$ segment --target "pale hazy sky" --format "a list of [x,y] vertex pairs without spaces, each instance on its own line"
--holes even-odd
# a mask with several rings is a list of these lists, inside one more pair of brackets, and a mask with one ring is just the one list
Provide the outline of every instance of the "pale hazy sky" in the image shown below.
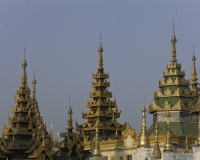
[[[0,85],[0,124],[4,123],[7,124],[8,119],[8,115],[12,116],[11,108],[15,105],[14,101],[14,97],[16,90],[20,85],[22,68],[21,63],[23,59],[23,51],[26,46],[26,51],[28,82],[30,89],[34,70],[36,70],[37,90],[37,99],[41,109],[41,113],[44,114],[44,120],[48,122],[48,127],[52,122],[54,137],[56,137],[58,132],[64,132],[67,125],[67,112],[69,104],[68,96],[71,95],[71,103],[74,114],[73,113],[74,124],[76,119],[80,125],[86,121],[82,117],[82,109],[85,113],[88,110],[85,104],[86,100],[90,100],[89,93],[92,89],[90,84],[92,81],[92,72],[97,72],[97,64],[99,40],[100,32],[102,35],[102,43],[104,50],[103,55],[105,72],[110,72],[110,77],[111,87],[108,89],[115,94],[119,110],[122,110],[121,116],[118,121],[123,124],[126,120],[139,134],[141,123],[141,108],[143,104],[144,95],[146,98],[146,108],[152,101],[154,92],[158,87],[158,81],[162,76],[167,64],[171,58],[171,51],[172,21],[175,20],[175,33],[178,41],[177,46],[177,56],[178,62],[182,62],[182,69],[186,70],[186,79],[190,78],[192,60],[193,44],[195,44],[196,66],[199,71],[200,65],[200,1],[196,0],[170,0],[166,1],[156,0],[127,1],[129,0],[82,0],[80,1],[70,0],[0,0],[0,72],[1,76]],[[147,114],[147,122],[148,128],[152,123],[152,115]]]

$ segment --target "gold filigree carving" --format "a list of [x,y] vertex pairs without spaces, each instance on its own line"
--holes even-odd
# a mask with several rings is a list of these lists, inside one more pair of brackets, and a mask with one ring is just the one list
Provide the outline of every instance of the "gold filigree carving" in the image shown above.
[[169,89],[168,88],[165,92],[164,90],[164,94],[168,96],[171,96],[172,95],[172,91]]
[[171,105],[167,100],[163,105],[165,110],[170,110],[171,109]]
[[173,80],[169,77],[167,81],[165,81],[169,84],[172,84],[173,82]]

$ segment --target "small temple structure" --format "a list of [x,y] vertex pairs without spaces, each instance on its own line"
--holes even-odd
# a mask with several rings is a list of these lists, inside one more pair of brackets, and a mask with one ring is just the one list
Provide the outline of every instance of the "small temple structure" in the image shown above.
[[110,87],[110,83],[105,79],[108,79],[110,75],[104,72],[103,63],[103,48],[100,40],[100,45],[98,49],[99,54],[98,61],[98,69],[97,73],[93,74],[92,76],[94,80],[91,84],[93,88],[93,92],[92,90],[89,95],[91,99],[90,101],[86,101],[86,105],[88,109],[87,113],[82,113],[82,118],[86,119],[85,124],[84,122],[81,126],[76,123],[76,131],[81,132],[84,138],[84,148],[85,150],[89,150],[93,148],[94,144],[95,134],[95,127],[98,122],[99,140],[100,148],[118,147],[123,146],[124,146],[124,142],[123,138],[122,133],[126,126],[126,124],[122,125],[118,123],[117,118],[119,118],[121,113],[121,111],[119,111],[116,103],[116,99],[115,98],[113,102],[110,98],[112,98],[112,92],[108,91],[108,87]]
[[32,81],[33,87],[32,91],[32,95],[30,96],[31,91],[27,85],[27,76],[26,71],[27,63],[25,57],[22,63],[23,68],[20,87],[17,89],[16,94],[17,94],[14,98],[16,106],[11,108],[13,113],[12,117],[8,117],[8,127],[3,124],[2,129],[2,136],[0,139],[0,159],[29,159],[48,160],[52,160],[55,154],[53,147],[53,143],[52,130],[49,132],[46,131],[47,124],[43,122],[43,118],[40,114],[38,103],[36,99],[36,82],[35,75]]
[[[65,159],[85,159],[92,154],[88,151],[84,151],[83,141],[83,137],[81,133],[77,133],[73,132],[73,122],[72,115],[73,113],[71,107],[71,103],[68,110],[68,113],[67,128],[67,132],[59,133],[58,133],[59,138],[54,142],[54,147],[59,149],[58,150],[56,153],[56,159],[60,159],[58,160]],[[59,139],[60,137],[65,139],[61,141],[61,143]]]
[[[148,133],[150,137],[150,143],[153,144],[155,139],[155,130],[154,125],[156,121],[160,129],[158,131],[158,139],[159,143],[166,143],[166,138],[165,134],[167,131],[167,121],[166,112],[170,112],[169,124],[171,133],[171,138],[175,153],[176,152],[184,152],[185,146],[185,140],[187,135],[188,144],[194,144],[196,140],[196,136],[198,135],[198,119],[196,113],[191,113],[190,111],[194,106],[196,104],[199,93],[197,86],[197,81],[195,65],[195,57],[192,58],[193,62],[192,76],[191,81],[185,79],[185,71],[181,69],[181,63],[177,63],[176,52],[176,45],[177,39],[175,35],[174,28],[174,22],[173,24],[173,32],[171,40],[172,46],[172,53],[171,62],[167,64],[167,70],[163,72],[163,78],[159,82],[159,89],[154,92],[154,100],[149,107],[148,112],[153,115],[153,123],[148,130]],[[191,147],[189,147],[189,150],[192,151]]]

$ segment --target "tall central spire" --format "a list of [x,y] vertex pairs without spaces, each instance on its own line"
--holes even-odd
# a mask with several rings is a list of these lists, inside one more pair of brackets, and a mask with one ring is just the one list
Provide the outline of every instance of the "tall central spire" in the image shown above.
[[98,69],[103,69],[103,55],[102,57],[103,48],[101,43],[101,39],[102,37],[100,33],[100,44],[98,50],[99,54],[98,61]]
[[26,48],[24,48],[24,59],[22,63],[22,66],[23,68],[21,80],[23,80],[21,82],[22,86],[25,86],[27,82],[27,77],[26,70],[27,64],[25,54]]
[[172,47],[172,57],[171,62],[177,62],[176,55],[176,44],[177,40],[175,36],[174,26],[175,24],[174,23],[174,19],[173,22],[173,34],[171,39]]

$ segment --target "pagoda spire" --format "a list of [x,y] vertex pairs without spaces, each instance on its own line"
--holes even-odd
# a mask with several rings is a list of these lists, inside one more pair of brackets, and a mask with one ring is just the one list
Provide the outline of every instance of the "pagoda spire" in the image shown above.
[[185,148],[185,152],[183,153],[190,153],[189,150],[189,146],[187,137],[186,135]]
[[193,46],[193,53],[192,60],[193,62],[191,75],[191,79],[192,83],[191,81],[192,87],[193,88],[197,88],[197,83],[198,85],[197,79],[198,81],[197,75],[195,63],[196,59],[194,52],[194,44]]
[[156,121],[155,128],[155,146],[154,147],[153,154],[156,159],[161,159],[161,153],[159,145],[158,136],[158,124]]
[[103,48],[101,43],[101,39],[102,37],[100,33],[100,44],[98,50],[99,54],[98,61],[98,69],[101,69],[102,71],[103,67],[103,54],[102,56]]
[[21,83],[23,87],[26,86],[27,81],[27,77],[26,70],[27,64],[25,54],[26,48],[24,48],[24,59],[22,63],[22,66],[23,68],[21,80],[22,80]]
[[171,142],[171,132],[170,128],[169,119],[171,116],[170,111],[169,113],[169,109],[167,113],[166,112],[167,122],[167,132],[166,143],[165,143],[163,152],[174,152],[172,143]]
[[73,114],[71,107],[70,96],[69,97],[69,105],[68,114],[68,118],[67,122],[68,122],[67,130],[70,132],[72,132],[73,127],[72,123],[73,124],[72,114]]
[[98,128],[98,124],[96,124],[96,132],[94,145],[93,156],[96,157],[102,157],[102,155],[99,143],[99,136],[98,132],[99,132]]
[[172,47],[172,57],[171,62],[177,62],[176,55],[176,44],[177,40],[175,34],[174,27],[175,23],[174,25],[174,19],[173,22],[173,34],[171,39]]
[[34,72],[34,76],[32,80],[33,87],[32,92],[32,97],[35,98],[36,98],[36,84],[35,73],[35,69]]
[[144,107],[142,109],[142,123],[140,136],[138,142],[138,148],[150,148],[150,142],[149,137],[147,133],[146,120],[146,115],[145,111],[146,113],[145,102],[144,100]]

